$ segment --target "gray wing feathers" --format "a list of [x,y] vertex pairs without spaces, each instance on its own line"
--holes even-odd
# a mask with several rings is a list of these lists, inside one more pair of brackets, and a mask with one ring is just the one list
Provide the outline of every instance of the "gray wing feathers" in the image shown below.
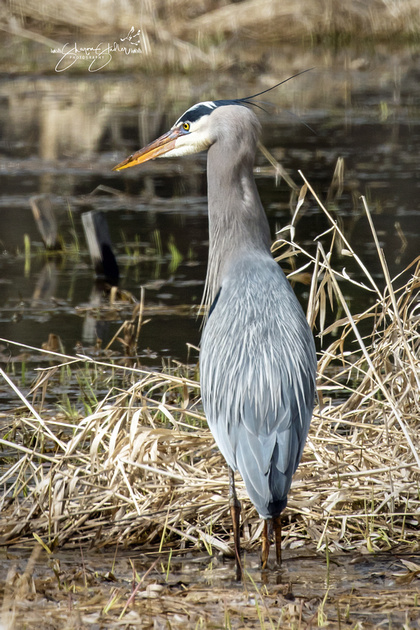
[[225,277],[217,303],[207,323],[203,334],[200,363],[203,402],[210,428],[221,451],[230,467],[239,470],[245,482],[249,496],[261,515],[266,517],[285,507],[292,476],[298,466],[309,429],[314,399],[316,360],[313,338],[301,308],[286,278],[276,263],[269,265],[266,259],[260,267],[253,262],[251,268],[243,264]]

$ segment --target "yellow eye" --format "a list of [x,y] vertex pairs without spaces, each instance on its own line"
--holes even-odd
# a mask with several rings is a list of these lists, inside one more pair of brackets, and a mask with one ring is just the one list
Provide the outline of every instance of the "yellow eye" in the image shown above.
[[182,126],[182,127],[185,131],[189,131],[190,129],[190,123],[188,122],[184,122]]

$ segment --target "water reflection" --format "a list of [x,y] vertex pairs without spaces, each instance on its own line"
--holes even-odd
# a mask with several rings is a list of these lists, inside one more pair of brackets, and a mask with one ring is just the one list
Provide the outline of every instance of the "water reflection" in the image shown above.
[[[96,331],[87,315],[80,316],[75,308],[91,303],[93,276],[81,225],[81,213],[90,210],[104,210],[121,270],[120,287],[139,297],[140,285],[146,285],[146,304],[154,309],[140,341],[143,356],[164,355],[186,360],[186,342],[198,343],[199,325],[192,307],[200,303],[207,255],[207,233],[205,155],[186,159],[157,161],[122,174],[110,172],[113,164],[168,128],[183,110],[199,99],[242,95],[255,92],[255,85],[225,84],[220,77],[199,86],[185,77],[169,82],[160,78],[101,75],[93,77],[33,77],[0,82],[0,119],[3,129],[0,163],[0,238],[3,254],[0,258],[0,318],[1,336],[40,346],[52,332],[60,336],[68,353],[80,342],[93,344]],[[259,112],[263,127],[263,141],[299,186],[302,182],[297,172],[300,168],[320,195],[326,199],[338,158],[343,156],[345,169],[343,189],[337,199],[330,198],[329,208],[374,277],[382,273],[359,197],[366,194],[392,274],[398,273],[417,255],[420,220],[417,158],[420,147],[419,87],[412,74],[399,75],[384,69],[376,78],[373,62],[366,69],[337,67],[305,75],[270,94],[270,101],[280,108]],[[72,254],[46,261],[30,209],[30,197],[46,193],[58,219],[60,233]],[[276,228],[290,222],[290,191],[284,184],[276,185],[273,169],[260,154],[257,159],[257,182],[274,236]],[[310,249],[314,237],[328,227],[316,204],[308,198],[295,238]],[[110,340],[123,320],[123,315],[106,324],[104,344]],[[316,130],[316,136],[284,111],[289,107]],[[23,252],[23,234],[31,239],[30,271]],[[357,293],[349,296],[355,310],[364,308]],[[167,309],[182,304],[187,315],[173,314]],[[297,292],[305,302],[307,288],[297,285]],[[180,253],[174,265],[174,251]],[[343,256],[343,267],[350,264]]]

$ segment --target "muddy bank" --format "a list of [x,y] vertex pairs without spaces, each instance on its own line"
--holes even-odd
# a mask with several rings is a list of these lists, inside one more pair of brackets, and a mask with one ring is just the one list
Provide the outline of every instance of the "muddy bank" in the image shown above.
[[51,630],[96,628],[171,628],[175,629],[194,628],[280,628],[293,629],[329,628],[333,630],[345,627],[372,630],[385,624],[390,628],[419,628],[418,573],[420,569],[417,556],[395,554],[331,556],[328,565],[324,557],[313,552],[302,553],[290,552],[285,557],[281,571],[269,572],[262,577],[257,556],[249,556],[245,558],[246,571],[243,585],[233,582],[234,562],[188,553],[150,554],[118,549],[106,552],[63,551],[49,556],[39,548],[30,556],[30,550],[11,548],[0,553],[1,592],[4,597],[0,620],[2,627],[11,630],[25,627],[29,630],[40,628]]

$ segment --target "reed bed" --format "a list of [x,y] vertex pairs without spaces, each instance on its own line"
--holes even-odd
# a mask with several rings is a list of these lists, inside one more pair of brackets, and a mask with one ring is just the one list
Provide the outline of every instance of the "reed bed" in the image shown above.
[[374,38],[380,40],[417,38],[420,31],[420,17],[417,0],[406,0],[402,2],[390,2],[386,0],[372,0],[364,3],[354,0],[344,3],[337,0],[302,0],[298,2],[268,0],[244,0],[240,2],[175,0],[154,2],[139,0],[121,0],[118,4],[96,0],[87,4],[81,0],[53,2],[49,0],[40,3],[33,0],[11,0],[0,12],[0,28],[20,38],[25,38],[47,47],[57,47],[62,35],[66,37],[69,33],[80,38],[87,37],[88,46],[96,46],[91,36],[106,36],[121,47],[127,45],[127,39],[121,40],[133,28],[135,34],[140,28],[139,45],[143,54],[134,56],[136,60],[124,58],[124,67],[177,68],[184,71],[193,68],[226,68],[227,59],[237,64],[237,54],[231,56],[231,50],[241,51],[241,58],[255,65],[256,53],[249,58],[242,42],[293,44],[306,44],[340,42],[350,39]]
[[279,2],[263,0],[245,0],[235,3],[227,3],[223,0],[194,2],[190,0],[162,0],[153,3],[142,0],[122,0],[117,4],[95,0],[88,5],[80,0],[76,0],[72,3],[46,1],[40,4],[34,0],[11,0],[1,16],[3,23],[8,23],[16,29],[17,23],[28,24],[47,35],[53,26],[71,28],[87,33],[115,33],[115,28],[129,29],[134,25],[143,29],[146,48],[149,41],[156,40],[188,51],[190,42],[205,38],[213,38],[223,34],[238,33],[264,42],[269,37],[283,41],[336,34],[378,35],[413,34],[420,26],[417,1],[413,0],[398,3],[385,0],[372,0],[365,4],[354,0],[344,4],[338,0],[302,0],[298,2]]
[[[283,229],[274,247],[279,259],[306,260],[290,277],[311,277],[308,319],[326,346],[319,354],[318,379],[319,401],[315,408],[308,442],[290,493],[284,542],[286,548],[308,547],[330,552],[354,549],[376,551],[402,546],[418,549],[420,502],[420,455],[418,445],[420,421],[419,300],[420,278],[419,258],[405,272],[405,281],[390,278],[366,202],[362,203],[370,224],[384,275],[384,286],[381,290],[342,232],[333,215],[306,181],[295,204],[292,223]],[[37,539],[50,550],[62,545],[140,545],[145,549],[189,548],[231,554],[227,469],[207,427],[200,400],[199,385],[187,367],[160,372],[123,367],[132,382],[125,390],[112,389],[95,410],[75,423],[39,410],[40,399],[56,366],[43,370],[30,402],[4,371],[0,371],[12,395],[20,398],[24,406],[1,425],[1,494],[0,541],[7,545]],[[305,205],[315,200],[331,222],[331,228],[318,238],[317,253],[304,252],[294,240],[296,222]],[[344,257],[360,267],[366,276],[362,288],[371,295],[371,306],[361,313],[351,313],[343,296],[347,284],[356,283],[341,265]],[[261,524],[240,480],[238,490],[243,508],[243,546],[250,552],[259,544]],[[106,363],[81,355],[73,357],[51,352],[51,359],[71,370],[87,363],[106,369]],[[328,325],[327,321],[339,308],[343,312],[341,318]]]

